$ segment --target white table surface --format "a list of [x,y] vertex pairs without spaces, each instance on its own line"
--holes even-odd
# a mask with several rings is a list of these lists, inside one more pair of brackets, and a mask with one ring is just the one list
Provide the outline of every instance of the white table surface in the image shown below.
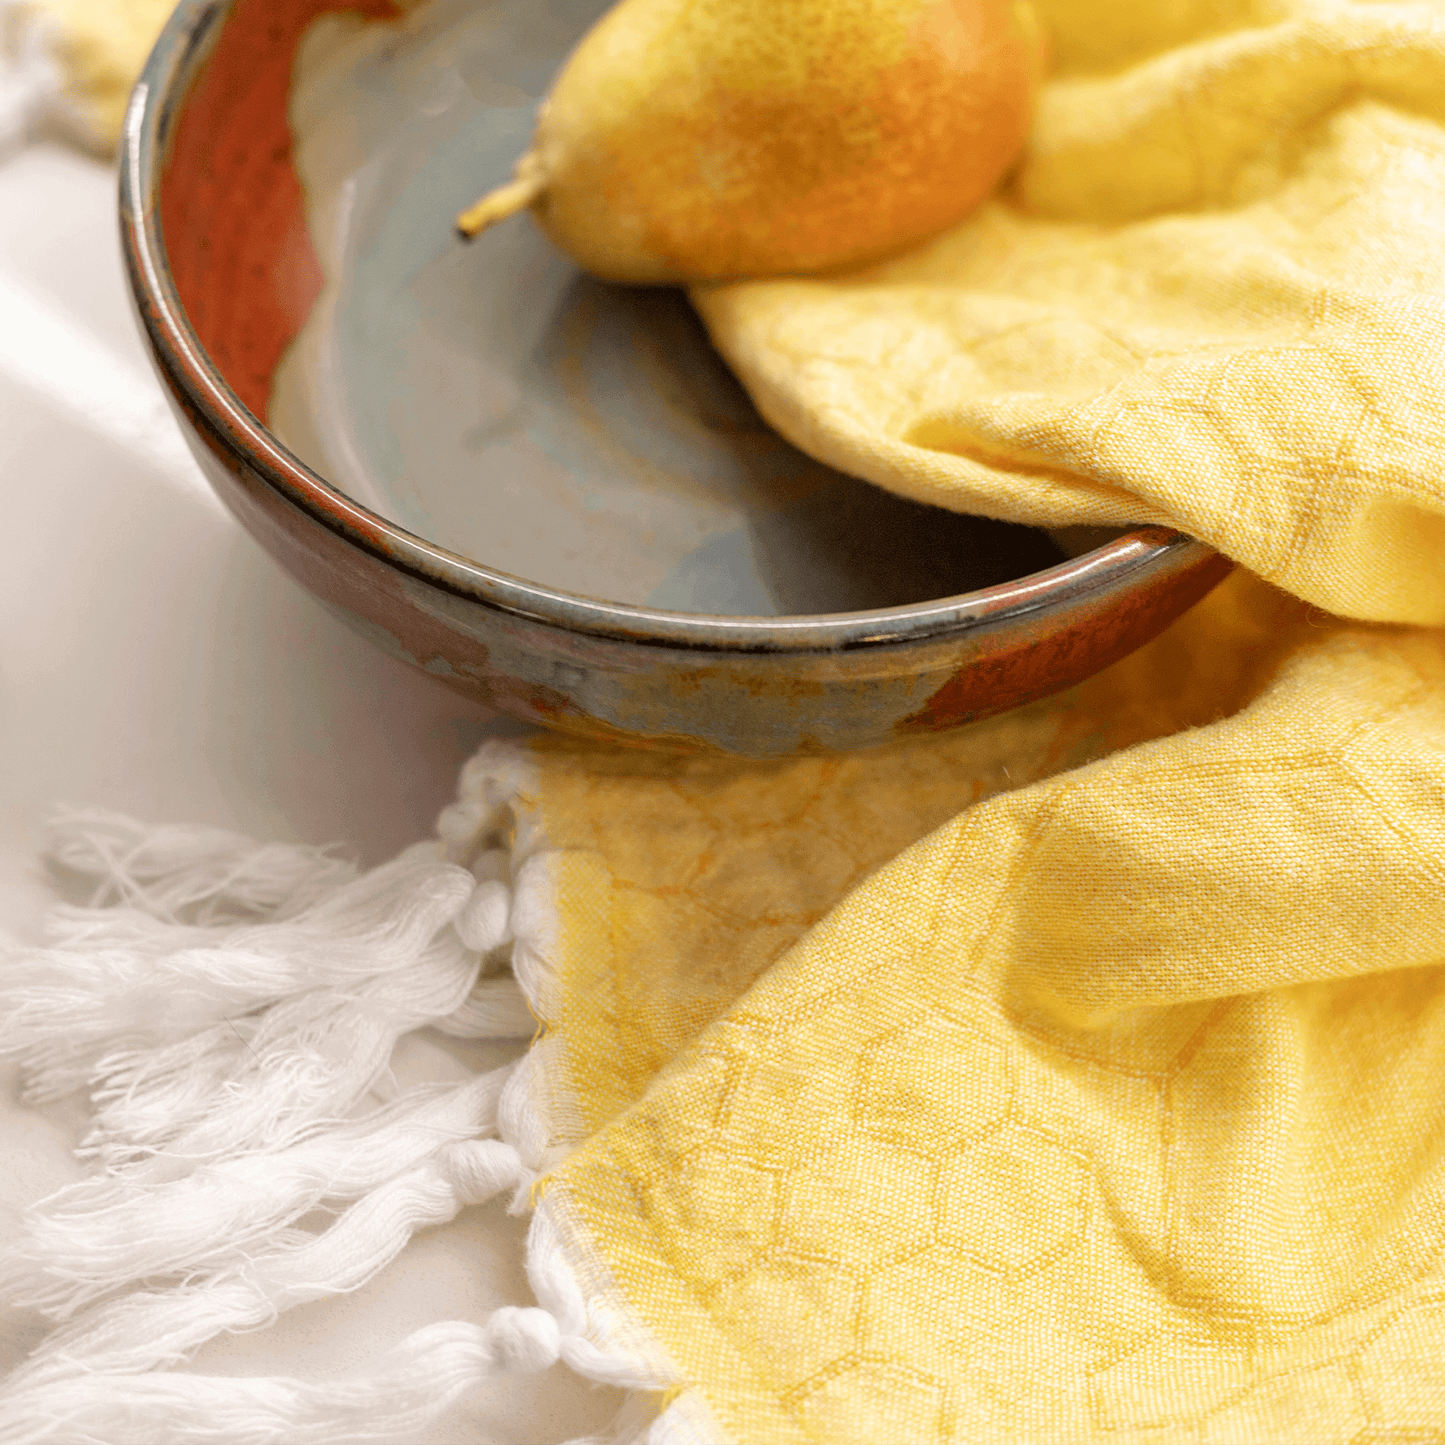
[[[5,529],[0,603],[0,938],[31,938],[51,895],[38,859],[46,810],[57,802],[103,805],[151,821],[209,822],[271,840],[348,843],[370,864],[429,834],[463,761],[487,733],[515,728],[375,650],[314,604],[245,536],[206,487],[167,410],[130,315],[119,252],[112,169],[54,145],[35,145],[0,163],[0,487]],[[453,1224],[422,1233],[388,1269],[355,1295],[294,1310],[266,1332],[212,1342],[192,1366],[209,1372],[314,1375],[361,1368],[410,1330],[442,1318],[482,1319],[496,1304],[532,1302],[519,1266],[524,1225],[496,1205],[465,1210]],[[544,1445],[603,1428],[619,1397],[585,1384],[559,1366],[541,1376],[505,1380],[472,1395],[421,1438],[429,1445]],[[18,1104],[14,1069],[0,1072],[0,1238],[11,1237],[22,1209],[79,1172],[68,1151],[81,1117],[76,1103],[35,1111]],[[0,1369],[8,1368],[45,1329],[38,1317],[0,1308]],[[417,1068],[456,1067],[420,1048]]]

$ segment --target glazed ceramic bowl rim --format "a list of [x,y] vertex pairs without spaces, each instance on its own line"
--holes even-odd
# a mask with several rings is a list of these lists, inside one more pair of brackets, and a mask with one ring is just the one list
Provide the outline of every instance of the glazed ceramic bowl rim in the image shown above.
[[803,654],[899,646],[1007,623],[1079,595],[1112,590],[1127,574],[1160,562],[1169,553],[1211,550],[1189,537],[1157,527],[1142,527],[1075,559],[998,586],[919,604],[834,614],[734,617],[674,612],[605,601],[527,581],[468,559],[412,533],[356,502],[296,458],[242,403],[197,338],[174,286],[161,227],[158,188],[171,125],[214,29],[229,12],[230,0],[183,0],[164,27],[132,95],[123,131],[120,204],[123,238],[136,303],[164,370],[214,431],[242,452],[250,468],[311,518],[391,565],[470,601],[583,635],[706,652]]

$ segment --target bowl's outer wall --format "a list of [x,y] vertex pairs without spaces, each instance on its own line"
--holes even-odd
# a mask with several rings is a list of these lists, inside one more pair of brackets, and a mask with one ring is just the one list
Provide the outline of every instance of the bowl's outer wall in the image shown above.
[[547,623],[492,609],[367,553],[296,507],[256,468],[238,465],[234,449],[192,409],[187,409],[198,456],[214,486],[243,525],[297,581],[384,649],[511,716],[583,736],[757,757],[849,750],[979,719],[1065,688],[1132,651],[1209,590],[1229,568],[1218,555],[1161,532],[1162,549],[1141,546],[1133,586],[1096,589],[1081,585],[1070,603],[957,636],[884,647],[811,654],[706,652],[568,632]]
[[261,428],[274,367],[320,291],[320,270],[306,230],[302,197],[291,163],[285,100],[295,45],[313,17],[335,7],[389,16],[391,6],[309,0],[185,0],[153,55],[128,129],[121,230],[140,318],[193,448],[213,486],[248,531],[298,582],[380,645],[490,706],[522,719],[588,737],[764,757],[859,748],[984,717],[1061,690],[1129,653],[1198,600],[1230,569],[1221,556],[1181,535],[1151,527],[1049,573],[968,597],[923,625],[911,610],[859,615],[847,630],[799,627],[781,619],[651,628],[642,613],[631,627],[625,613],[572,599],[534,608],[517,599],[525,590],[412,538],[325,486]]

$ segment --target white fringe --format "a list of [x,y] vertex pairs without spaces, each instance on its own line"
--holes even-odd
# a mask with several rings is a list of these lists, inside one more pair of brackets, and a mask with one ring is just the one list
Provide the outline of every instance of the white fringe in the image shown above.
[[[0,1295],[61,1320],[128,1280],[220,1267],[251,1257],[257,1245],[318,1207],[363,1198],[397,1174],[422,1166],[438,1149],[495,1131],[497,1101],[512,1065],[454,1087],[430,1085],[409,1092],[383,1108],[282,1151],[244,1154],[210,1163],[179,1180],[144,1187],[116,1174],[94,1175],[56,1192],[28,1220],[27,1236],[0,1261]],[[153,1230],[157,1218],[165,1219],[165,1231]]]
[[[372,1375],[333,1381],[306,1381],[282,1378],[207,1377],[162,1373],[121,1378],[79,1374],[47,1392],[43,1403],[18,1396],[4,1402],[14,1412],[0,1425],[6,1445],[47,1445],[56,1440],[82,1445],[344,1445],[398,1445],[491,1376],[541,1372],[560,1359],[579,1367],[569,1356],[576,1341],[562,1335],[555,1317],[548,1310],[502,1307],[482,1327],[457,1320],[419,1329],[390,1351],[386,1366]],[[645,1438],[634,1428],[613,1435],[611,1445]]]
[[[336,1445],[342,1441],[402,1443],[466,1392],[495,1374],[536,1372],[560,1360],[587,1378],[638,1392],[608,1438],[619,1443],[650,1436],[664,1372],[607,1343],[606,1322],[589,1311],[565,1254],[541,1215],[529,1233],[527,1269],[539,1307],[497,1310],[483,1326],[450,1322],[413,1333],[373,1376],[335,1381],[219,1378],[168,1372],[216,1334],[263,1328],[291,1306],[358,1288],[400,1252],[413,1232],[509,1190],[518,1210],[556,1154],[546,1122],[546,1040],[513,1065],[455,1085],[427,1085],[386,1100],[388,1057],[400,1036],[423,1025],[471,1038],[530,1038],[552,977],[548,856],[532,810],[512,806],[529,789],[529,764],[518,747],[491,743],[470,763],[435,844],[420,845],[364,875],[326,850],[266,845],[210,828],[151,828],[108,814],[74,811],[57,820],[52,859],[91,882],[91,906],[56,910],[44,947],[19,951],[0,968],[0,1052],[21,1060],[29,1100],[89,1089],[95,1116],[81,1149],[94,1171],[31,1210],[23,1238],[0,1259],[0,1292],[62,1323],[0,1389],[2,1445]],[[521,977],[491,976],[512,958]],[[313,1232],[318,1210],[335,1217]]]
[[279,1234],[270,1247],[246,1253],[227,1268],[168,1289],[129,1293],[89,1312],[80,1324],[55,1331],[9,1379],[12,1389],[74,1375],[78,1357],[71,1350],[79,1345],[87,1372],[124,1375],[182,1362],[199,1346],[221,1332],[240,1332],[265,1327],[284,1309],[358,1288],[400,1252],[415,1230],[449,1221],[465,1205],[483,1203],[519,1181],[522,1171],[516,1151],[498,1140],[470,1140],[450,1145],[431,1158],[379,1186],[347,1210],[319,1236],[295,1229]]
[[279,844],[259,846],[247,836],[212,827],[179,825],[151,827],[103,810],[58,810],[51,820],[49,856],[57,865],[92,881],[90,907],[127,906],[169,923],[223,924],[291,916],[357,876],[357,866],[326,848]]

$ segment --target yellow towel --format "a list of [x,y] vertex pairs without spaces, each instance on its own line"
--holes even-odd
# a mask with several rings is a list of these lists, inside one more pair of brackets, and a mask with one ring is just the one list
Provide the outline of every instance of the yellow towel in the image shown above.
[[536,746],[536,778],[518,799],[532,845],[564,849],[550,879],[557,916],[538,1065],[559,1157],[544,1204],[620,1318],[641,1317],[687,1387],[676,1405],[704,1438],[739,1442],[1090,1441],[1386,1442],[1445,1427],[1445,1327],[1436,1326],[1443,1210],[1439,1083],[1445,1057],[1445,900],[1439,886],[1445,831],[1445,656],[1436,633],[1342,625],[1240,575],[1150,647],[1068,697],[958,735],[863,758],[746,768],[597,754],[553,741]]
[[[553,1081],[581,1148],[554,1173],[548,1203],[594,1253],[621,1315],[640,1315],[678,1369],[704,1437],[743,1442],[1099,1441],[1380,1442],[1445,1437],[1441,1066],[1445,1066],[1445,650],[1436,632],[1347,625],[1240,576],[1153,646],[1066,698],[946,740],[869,758],[756,771],[620,762],[544,744],[536,804],[542,830],[575,850],[558,878]],[[1016,520],[1051,524],[1167,521],[1202,537],[1307,603],[1377,623],[1445,622],[1445,324],[1445,6],[1244,2],[1122,7],[1107,0],[1051,0],[1041,6],[1057,57],[1028,160],[995,203],[918,253],[845,277],[723,286],[694,294],[715,339],[772,423],[815,455],[909,496]]]
[[1166,521],[1208,541],[1274,583],[1328,610],[1374,620],[1445,624],[1445,247],[1445,9],[1435,0],[1193,0],[1128,6],[1105,0],[1040,0],[1057,72],[1044,93],[1027,160],[1000,198],[937,242],[899,260],[835,280],[725,286],[696,296],[714,337],[768,418],[797,443],[838,466],[895,490],[960,510],[1043,524]]
[[675,1379],[658,1439],[830,1445],[1056,1442],[1394,1445],[1445,1438],[1445,971],[1445,661],[1441,455],[1441,255],[1445,224],[1445,5],[1367,0],[1046,0],[1055,61],[1030,158],[996,203],[919,253],[850,277],[721,287],[696,298],[715,338],[772,421],[806,449],[888,487],[960,508],[1042,523],[1169,521],[1209,540],[1249,567],[1141,652],[1065,696],[957,734],[848,758],[743,766],[537,741],[505,798],[539,874],[528,987],[547,1028],[530,1057],[547,1176],[541,1209],[613,1330]]

